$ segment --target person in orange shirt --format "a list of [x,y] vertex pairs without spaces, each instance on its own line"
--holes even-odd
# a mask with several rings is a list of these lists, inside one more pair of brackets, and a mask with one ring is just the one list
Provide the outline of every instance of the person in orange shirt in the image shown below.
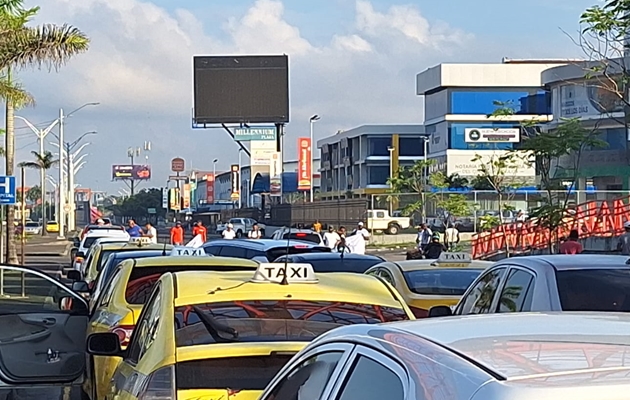
[[196,234],[194,229],[193,231],[193,236],[200,235],[204,243],[207,241],[207,228],[203,225],[202,221],[198,221],[196,227]]
[[192,236],[194,237],[199,234],[199,222],[195,222],[193,223],[192,232]]
[[171,228],[170,236],[171,242],[171,244],[176,245],[180,245],[180,246],[184,244],[184,230],[180,221],[177,221],[175,227]]

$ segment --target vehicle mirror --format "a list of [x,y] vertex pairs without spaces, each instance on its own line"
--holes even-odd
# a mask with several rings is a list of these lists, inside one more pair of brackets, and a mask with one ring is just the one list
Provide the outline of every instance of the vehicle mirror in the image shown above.
[[117,334],[110,332],[103,332],[89,335],[87,339],[87,352],[92,355],[103,356],[122,356],[122,351],[120,345],[119,337]]
[[67,273],[67,279],[68,279],[74,282],[79,281],[82,279],[81,273],[79,271],[75,270],[72,270]]
[[[77,279],[73,282],[72,286],[72,290],[78,293],[89,293],[90,291],[87,282],[83,281],[81,281]],[[79,272],[77,271],[71,271],[74,272]]]
[[72,237],[72,240],[74,247],[79,247],[80,245],[80,241],[78,237],[74,237],[73,239]]
[[453,315],[452,309],[448,306],[445,306],[441,305],[439,306],[435,306],[430,308],[428,317],[440,317],[449,316]]

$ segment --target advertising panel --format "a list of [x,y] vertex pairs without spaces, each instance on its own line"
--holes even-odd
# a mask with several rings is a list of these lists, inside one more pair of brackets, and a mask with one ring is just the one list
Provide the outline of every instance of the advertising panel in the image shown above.
[[183,206],[182,204],[183,209],[189,209],[191,205],[190,203],[191,201],[191,185],[189,184],[184,184],[183,189]]
[[162,188],[162,208],[168,210],[169,208],[169,189],[165,187],[166,188]]
[[173,158],[171,161],[171,171],[174,172],[184,172],[185,170],[185,160],[182,158]]
[[214,190],[215,188],[215,178],[213,174],[208,174],[206,177],[206,202],[209,204],[213,204],[215,200],[214,198],[215,196]]
[[520,128],[465,128],[465,143],[516,143],[520,142]]
[[276,141],[276,127],[260,127],[258,128],[234,128],[234,139],[237,141]]
[[239,165],[235,164],[236,165],[231,165],[231,200],[235,201],[240,198],[240,169]]
[[170,194],[169,195],[170,209],[175,210],[179,210],[180,208],[180,193],[178,189],[176,188],[172,188],[169,190]]
[[298,165],[298,190],[303,191],[307,191],[311,190],[312,155],[311,151],[311,142],[310,138],[298,138],[298,145],[299,156]]
[[270,180],[270,196],[277,197],[282,196],[282,181],[281,177],[282,171],[282,156],[280,152],[275,152],[272,156],[272,160],[270,166],[270,174],[269,172]]
[[151,167],[148,165],[112,165],[112,180],[121,180],[125,179],[130,180],[147,180],[151,179]]
[[251,163],[252,166],[269,166],[271,162],[272,156],[276,151],[276,141],[253,141],[250,143]]
[[[473,152],[466,150],[450,150],[447,152],[446,175],[458,174],[463,177],[477,177],[480,173],[480,168],[482,164],[487,164],[501,156],[507,154],[507,151],[481,150]],[[524,158],[517,158],[516,168],[508,168],[505,172],[505,176],[531,177],[535,177],[535,168],[534,163],[528,161]],[[478,155],[480,156],[479,160],[472,161]]]
[[597,82],[591,85],[579,84],[568,84],[560,88],[560,117],[567,118],[599,116],[603,114],[608,114],[616,112],[622,112],[624,108],[624,104],[613,88],[607,90],[606,86],[612,83]]

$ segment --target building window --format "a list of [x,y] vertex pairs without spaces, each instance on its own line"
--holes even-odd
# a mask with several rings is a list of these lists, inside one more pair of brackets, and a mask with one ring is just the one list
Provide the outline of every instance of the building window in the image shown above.
[[389,156],[389,152],[387,148],[391,146],[392,141],[391,137],[384,137],[380,138],[376,137],[377,138],[369,138],[368,141],[369,147],[368,152],[368,156]]
[[482,114],[487,115],[491,114],[497,110],[496,102],[507,103],[513,108],[516,114],[529,114],[538,115],[551,114],[551,97],[548,92],[535,89],[530,90],[518,91],[480,91],[458,90],[452,91],[450,99],[451,100],[450,109],[450,114]]
[[599,148],[596,150],[625,150],[626,148],[627,137],[625,128],[611,128],[602,130],[598,138],[606,142],[608,146],[603,148]]
[[370,166],[368,170],[368,184],[373,185],[386,185],[390,175],[390,170],[389,166]]
[[419,136],[418,137],[408,138],[399,138],[399,156],[424,156],[424,139]]
[[465,138],[465,130],[469,128],[519,128],[518,123],[509,123],[502,122],[498,123],[451,123],[448,129],[450,140],[450,149],[473,150],[506,150],[514,148],[518,148],[518,144],[508,143],[466,143]]

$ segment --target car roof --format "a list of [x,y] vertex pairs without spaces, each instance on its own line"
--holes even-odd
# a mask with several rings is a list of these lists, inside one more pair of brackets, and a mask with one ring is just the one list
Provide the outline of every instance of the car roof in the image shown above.
[[288,298],[317,301],[338,301],[359,304],[371,304],[397,308],[403,308],[401,304],[395,297],[391,289],[382,281],[375,277],[367,275],[350,273],[322,273],[317,275],[318,283],[296,283],[285,285],[270,283],[260,283],[250,282],[255,272],[218,272],[186,271],[175,273],[179,296],[175,301],[176,305],[185,305],[238,300],[279,300]]
[[85,237],[127,237],[129,236],[127,232],[123,230],[117,229],[97,229],[95,230],[88,230],[86,233]]
[[88,225],[83,229],[90,230],[107,230],[111,229],[116,230],[124,230],[124,227],[120,225]]
[[494,264],[495,262],[478,260],[474,260],[467,266],[456,266],[454,267],[446,265],[440,266],[438,265],[434,265],[436,260],[403,260],[405,261],[387,262],[375,266],[380,266],[385,265],[392,266],[396,266],[403,272],[409,272],[419,270],[428,270],[451,269],[485,269]]
[[137,243],[123,242],[107,242],[105,243],[99,243],[103,250],[128,251],[143,249],[154,250],[162,250],[166,249],[167,251],[172,250],[173,246],[172,245],[156,244],[152,243],[139,245]]
[[[338,252],[327,252],[323,253],[304,253],[300,254],[290,255],[288,256],[303,259],[304,261],[313,260],[334,260],[341,259],[342,254]],[[383,261],[383,258],[373,255],[367,254],[345,253],[344,252],[343,257],[344,260],[366,260]]]
[[144,250],[138,250],[118,252],[114,253],[114,259],[119,260],[132,259],[138,257],[143,257],[141,258],[149,257],[153,257],[160,256],[163,252],[163,250],[153,250],[148,249]]
[[204,245],[204,247],[224,245],[229,245],[249,248],[264,251],[275,248],[284,247],[305,247],[309,248],[314,247],[324,247],[312,242],[296,240],[284,240],[262,239],[221,239],[209,242]]
[[159,256],[155,257],[144,258],[136,260],[135,267],[148,267],[171,266],[215,266],[220,265],[224,266],[245,267],[252,267],[252,274],[259,264],[250,260],[236,258],[220,257],[209,256],[205,257],[185,257]]
[[580,254],[576,255],[566,255],[558,254],[556,255],[543,255],[515,257],[497,262],[496,265],[510,264],[533,268],[544,268],[552,265],[557,271],[573,270],[596,269],[613,269],[622,268],[620,269],[630,268],[630,265],[626,264],[630,257],[621,255]]
[[[630,360],[627,356],[630,351],[630,313],[565,312],[540,312],[473,315],[423,319],[380,325],[383,329],[404,334],[410,338],[416,337],[425,339],[472,363],[482,370],[501,380],[531,379],[575,372],[583,373],[600,368],[625,368],[630,370]],[[355,325],[337,329],[321,336],[321,341],[346,340],[350,337],[369,337],[379,340],[387,339],[387,335],[378,334],[370,327]],[[395,344],[403,347],[412,340],[397,340]],[[415,352],[414,348],[409,347],[408,351]]]

